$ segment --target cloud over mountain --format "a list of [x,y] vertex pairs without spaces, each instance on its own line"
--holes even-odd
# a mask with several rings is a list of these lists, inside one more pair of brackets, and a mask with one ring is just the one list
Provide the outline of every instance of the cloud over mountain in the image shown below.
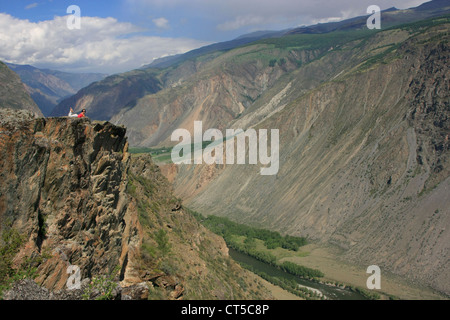
[[116,18],[81,17],[81,28],[72,30],[67,27],[67,17],[55,16],[53,20],[33,22],[16,18],[8,14],[0,13],[0,60],[20,64],[29,64],[40,67],[55,68],[63,67],[67,71],[89,71],[109,73],[126,71],[147,64],[156,58],[166,55],[182,53],[206,44],[205,42],[184,38],[169,38],[145,35],[145,30],[130,23],[120,22]]

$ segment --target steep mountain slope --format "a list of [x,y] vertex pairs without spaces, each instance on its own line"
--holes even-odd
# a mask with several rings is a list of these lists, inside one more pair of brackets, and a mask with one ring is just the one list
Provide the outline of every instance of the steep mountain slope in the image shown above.
[[55,107],[51,114],[53,116],[66,116],[72,107],[77,113],[83,109],[87,109],[87,114],[94,119],[101,120],[108,120],[124,108],[128,108],[134,105],[139,98],[147,94],[156,92],[160,90],[161,84],[156,72],[149,70],[137,70],[122,74],[110,76],[102,81],[96,82],[80,90],[77,94],[62,101]]
[[[206,62],[194,62],[186,63],[177,68],[174,72],[178,72],[190,64],[198,71],[168,88],[162,90],[154,95],[148,95],[140,99],[133,108],[123,111],[110,120],[115,123],[120,123],[130,127],[130,141],[131,145],[148,146],[161,144],[170,145],[170,135],[176,128],[185,128],[192,131],[194,120],[202,120],[205,127],[224,129],[233,120],[238,117],[265,91],[272,86],[286,73],[297,68],[297,63],[307,63],[321,53],[323,49],[304,50],[300,53],[295,51],[287,52],[263,44],[240,48],[213,58],[207,55]],[[271,66],[270,58],[278,56],[285,63],[277,63]]]
[[147,66],[143,66],[142,69],[151,68],[159,68],[161,69],[170,67],[181,63],[187,60],[191,60],[209,53],[213,53],[219,51],[225,51],[233,49],[255,41],[267,38],[278,37],[283,35],[286,31],[260,31],[244,35],[232,40],[213,44],[199,48],[200,49],[195,49],[184,54],[180,54],[157,59]]
[[81,74],[62,72],[54,70],[44,69],[40,69],[27,65],[7,64],[9,68],[17,73],[26,85],[27,90],[42,112],[44,116],[48,116],[61,99],[76,94],[77,91],[87,86],[93,82],[103,79],[106,75],[89,73]]
[[[199,212],[228,216],[236,220],[272,228],[292,235],[305,236],[317,242],[334,244],[344,249],[343,259],[362,265],[376,264],[385,270],[431,286],[446,293],[450,293],[450,280],[448,267],[450,238],[449,155],[450,115],[449,76],[449,18],[443,18],[438,25],[429,21],[381,32],[371,37],[348,43],[294,72],[270,90],[257,111],[245,113],[230,127],[280,129],[280,170],[276,176],[260,176],[258,166],[231,165],[227,166],[173,166],[165,171],[175,170],[175,188],[178,195],[190,198],[189,205]],[[315,75],[325,69],[329,71],[328,80],[304,92],[300,86],[308,69]]]
[[[149,157],[131,158],[127,150],[126,129],[106,122],[92,122],[88,119],[52,118],[33,118],[29,113],[0,109],[0,144],[1,156],[0,161],[0,223],[1,247],[0,282],[2,286],[18,269],[31,276],[36,271],[36,282],[50,290],[66,289],[69,265],[79,266],[81,273],[80,280],[109,275],[123,287],[123,293],[138,285],[142,289],[138,298],[169,299],[209,299],[220,298],[239,299],[268,298],[267,292],[256,287],[259,283],[230,259],[224,240],[208,231],[183,209],[180,201],[172,195],[171,187]],[[18,298],[17,294],[8,295]]]
[[7,108],[18,110],[28,110],[37,116],[41,116],[42,114],[39,108],[36,104],[31,98],[20,78],[17,74],[7,67],[7,65],[0,61],[0,109]]

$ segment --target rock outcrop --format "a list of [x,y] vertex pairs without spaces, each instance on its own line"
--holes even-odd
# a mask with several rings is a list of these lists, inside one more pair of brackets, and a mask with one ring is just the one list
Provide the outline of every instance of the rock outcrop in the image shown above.
[[[121,266],[130,247],[138,244],[133,237],[138,226],[126,225],[125,221],[129,220],[127,211],[129,199],[125,192],[127,171],[130,159],[127,151],[126,132],[125,128],[114,126],[106,122],[92,122],[88,119],[53,118],[49,119],[40,118],[31,120],[25,118],[21,121],[2,123],[0,147],[2,151],[0,213],[2,230],[6,227],[14,228],[26,234],[28,238],[25,245],[16,258],[18,262],[27,257],[41,255],[44,251],[52,256],[39,266],[38,282],[50,289],[60,289],[65,286],[68,276],[66,270],[69,265],[77,265],[87,277]],[[131,233],[124,233],[126,228]]]

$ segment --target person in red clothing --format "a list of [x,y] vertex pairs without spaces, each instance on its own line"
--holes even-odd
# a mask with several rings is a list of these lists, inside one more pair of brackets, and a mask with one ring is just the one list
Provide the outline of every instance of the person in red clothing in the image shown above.
[[82,118],[86,116],[86,109],[83,109],[81,113],[79,115],[78,113],[78,118]]

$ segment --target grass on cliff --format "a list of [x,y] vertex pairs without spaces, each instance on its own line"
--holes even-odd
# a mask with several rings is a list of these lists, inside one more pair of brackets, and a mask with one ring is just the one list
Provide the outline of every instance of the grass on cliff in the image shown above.
[[7,285],[14,276],[16,272],[13,266],[13,258],[18,252],[24,241],[24,237],[15,230],[11,229],[3,232],[1,241],[0,252],[0,291],[3,286]]
[[29,278],[34,279],[36,275],[37,266],[42,262],[42,260],[49,257],[48,252],[44,252],[39,256],[27,258],[18,268],[14,267],[13,259],[23,246],[25,242],[26,237],[18,232],[16,229],[8,228],[2,232],[0,243],[0,299],[1,299],[4,291],[10,288],[11,284],[18,280]]

